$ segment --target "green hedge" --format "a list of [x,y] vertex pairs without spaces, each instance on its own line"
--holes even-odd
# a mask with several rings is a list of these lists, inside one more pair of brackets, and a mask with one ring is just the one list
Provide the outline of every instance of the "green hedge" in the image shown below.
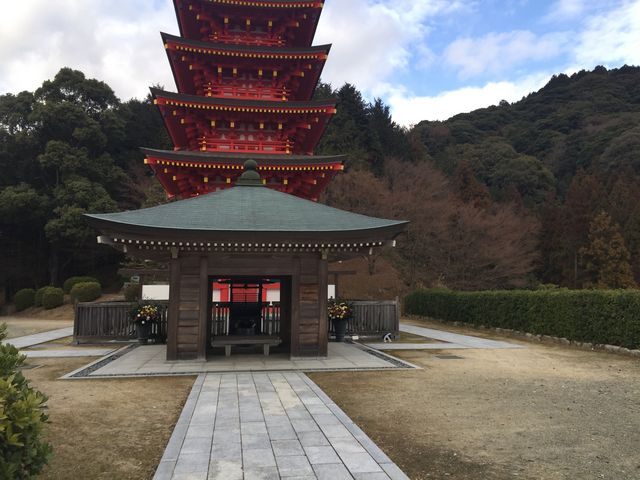
[[36,291],[35,296],[34,305],[37,307],[42,307],[43,305],[43,296],[46,292],[52,290],[50,289],[59,290],[55,288],[57,287],[50,286],[46,286],[41,288]]
[[35,305],[35,295],[36,293],[34,289],[22,289],[15,294],[14,299],[15,306],[17,311],[19,312],[31,307]]
[[615,345],[633,349],[640,348],[640,290],[616,290],[608,291],[559,289],[558,290],[518,291],[457,292],[445,290],[427,290],[415,291],[407,296],[404,303],[405,313],[431,317],[447,321],[454,321],[520,331],[541,335],[548,335],[576,341]]
[[100,285],[100,281],[93,277],[83,276],[76,277],[71,277],[64,281],[63,288],[65,294],[69,294],[74,286],[79,283],[97,283]]
[[70,295],[73,301],[84,302],[91,302],[96,300],[102,295],[101,288],[100,284],[96,282],[84,282],[75,284],[71,290]]
[[124,289],[124,297],[127,302],[137,302],[141,300],[142,296],[142,286],[138,284],[128,284]]
[[43,294],[42,299],[42,305],[46,310],[50,310],[62,306],[64,303],[64,293],[62,289],[53,287],[48,287]]
[[[0,344],[0,479],[27,479],[36,478],[43,469],[51,456],[51,445],[46,442],[43,429],[48,421],[46,410],[47,397],[38,391],[33,389],[20,371],[26,359],[12,344]],[[0,324],[0,342],[6,338],[6,326]]]

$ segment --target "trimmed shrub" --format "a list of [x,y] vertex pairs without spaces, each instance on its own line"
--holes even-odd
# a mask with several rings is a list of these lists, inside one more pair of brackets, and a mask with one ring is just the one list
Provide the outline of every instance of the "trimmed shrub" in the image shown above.
[[124,297],[127,302],[137,302],[141,300],[142,296],[142,286],[139,284],[128,284],[124,289]]
[[76,277],[71,277],[64,281],[63,288],[65,294],[69,294],[74,286],[79,283],[97,283],[100,285],[100,281],[93,277],[83,276]]
[[43,294],[52,289],[56,289],[56,287],[50,286],[46,286],[37,290],[35,294],[34,305],[37,307],[42,307],[43,305]]
[[35,295],[36,293],[34,289],[22,289],[15,294],[14,301],[16,309],[19,312],[31,307],[35,305]]
[[[21,479],[36,478],[48,461],[51,455],[51,446],[43,440],[43,429],[49,418],[45,413],[47,397],[32,388],[19,370],[24,362],[26,357],[20,354],[14,346],[9,344],[0,344],[0,403],[2,410],[0,417],[0,478],[7,479]],[[6,337],[6,328],[3,324],[0,328],[0,341]]]
[[75,284],[71,290],[70,295],[73,301],[84,302],[91,302],[96,300],[102,295],[101,288],[100,284],[96,282],[84,282]]
[[446,321],[458,321],[478,326],[482,325],[563,338],[575,341],[615,345],[633,349],[640,348],[640,290],[574,290],[558,289],[556,290],[462,292],[443,290],[427,290],[415,291],[407,296],[404,303],[405,313],[431,317]]
[[64,303],[64,293],[62,289],[53,287],[49,287],[44,293],[42,299],[42,305],[46,310],[50,310],[62,306]]

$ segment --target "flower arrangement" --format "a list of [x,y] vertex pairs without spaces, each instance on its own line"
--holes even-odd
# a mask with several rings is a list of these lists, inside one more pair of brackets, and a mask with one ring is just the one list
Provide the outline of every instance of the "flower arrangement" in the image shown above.
[[334,300],[330,300],[328,306],[328,317],[333,320],[349,320],[352,316],[353,312],[352,307],[349,303],[345,302],[341,302]]
[[133,322],[137,324],[144,325],[150,324],[158,321],[160,318],[159,310],[157,306],[149,304],[141,305],[135,308],[132,313],[132,318]]

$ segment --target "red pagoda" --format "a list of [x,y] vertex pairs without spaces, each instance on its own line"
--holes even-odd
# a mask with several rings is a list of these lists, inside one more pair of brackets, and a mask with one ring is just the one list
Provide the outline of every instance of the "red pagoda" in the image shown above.
[[338,171],[343,170],[343,156],[314,156],[314,150],[332,116],[336,113],[334,100],[313,101],[312,97],[330,50],[330,45],[311,46],[323,6],[321,1],[263,0],[173,0],[182,36],[162,35],[179,94],[152,89],[155,104],[159,107],[174,146],[174,151],[143,150],[149,165],[170,197],[189,198],[234,186],[248,158],[257,160],[262,181],[267,187],[315,201]]

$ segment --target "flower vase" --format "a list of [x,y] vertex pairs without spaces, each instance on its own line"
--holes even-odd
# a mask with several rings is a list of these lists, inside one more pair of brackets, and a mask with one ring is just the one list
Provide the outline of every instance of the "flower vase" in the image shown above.
[[344,342],[347,328],[347,319],[333,318],[332,320],[334,328],[335,336],[335,342]]
[[147,322],[140,322],[136,323],[136,329],[138,341],[140,345],[147,345],[149,338],[151,334],[151,322],[145,321]]

